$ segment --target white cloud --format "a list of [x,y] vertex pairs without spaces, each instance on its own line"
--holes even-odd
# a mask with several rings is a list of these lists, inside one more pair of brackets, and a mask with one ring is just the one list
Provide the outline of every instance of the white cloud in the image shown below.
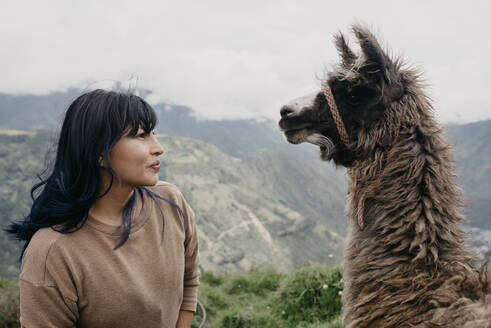
[[77,1],[60,0],[56,1],[8,1],[0,13],[1,42],[0,90],[5,92],[26,93],[44,93],[76,85],[83,86],[93,81],[125,80],[133,75],[138,76],[139,86],[153,89],[160,98],[191,106],[203,116],[211,118],[262,117],[277,118],[280,106],[290,99],[320,87],[316,76],[323,76],[324,69],[337,61],[331,35],[339,30],[347,32],[350,24],[359,20],[370,25],[395,54],[404,53],[404,58],[424,70],[439,117],[444,121],[469,121],[491,118],[489,99],[491,84],[487,78],[491,73],[486,61],[491,49],[488,34],[491,24],[486,16],[490,7],[486,1],[474,1],[472,5],[446,1],[352,1],[348,2],[316,1],[172,1]]

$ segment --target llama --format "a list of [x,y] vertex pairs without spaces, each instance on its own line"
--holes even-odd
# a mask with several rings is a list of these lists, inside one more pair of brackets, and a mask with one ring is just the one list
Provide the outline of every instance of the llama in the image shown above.
[[344,289],[342,298],[343,306],[343,324],[348,327],[491,327],[491,283],[485,267],[476,270],[475,255],[464,247],[465,233],[460,226],[464,219],[460,212],[462,205],[461,191],[454,181],[454,163],[449,143],[443,138],[441,129],[434,118],[432,106],[424,91],[419,72],[404,65],[400,59],[392,59],[380,46],[373,34],[363,26],[355,25],[351,28],[362,50],[359,54],[352,51],[342,33],[335,36],[335,44],[342,61],[327,77],[320,92],[300,98],[282,107],[279,125],[289,143],[296,144],[307,142],[319,146],[321,159],[346,167],[349,181],[346,214],[350,223],[343,263]]

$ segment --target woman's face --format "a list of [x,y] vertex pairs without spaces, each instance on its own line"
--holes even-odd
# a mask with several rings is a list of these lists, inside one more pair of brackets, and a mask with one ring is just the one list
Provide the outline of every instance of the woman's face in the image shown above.
[[150,133],[146,133],[140,128],[135,136],[123,136],[115,145],[110,154],[110,160],[114,169],[119,175],[123,185],[138,186],[151,186],[156,184],[159,180],[158,173],[160,169],[160,163],[159,156],[163,154],[163,148],[156,138],[154,131]]

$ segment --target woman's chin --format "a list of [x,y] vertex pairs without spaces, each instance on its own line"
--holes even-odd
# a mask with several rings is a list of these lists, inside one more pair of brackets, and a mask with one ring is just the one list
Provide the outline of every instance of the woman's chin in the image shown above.
[[158,173],[151,176],[147,176],[143,179],[139,180],[135,185],[142,186],[153,186],[157,184],[159,180],[159,176]]
[[159,176],[158,173],[156,174],[150,179],[148,180],[149,184],[146,185],[148,186],[153,186],[157,184],[159,180]]

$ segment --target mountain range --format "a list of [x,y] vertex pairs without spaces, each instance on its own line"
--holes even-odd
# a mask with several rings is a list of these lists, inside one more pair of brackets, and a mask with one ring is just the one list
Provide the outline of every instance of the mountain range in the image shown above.
[[[157,132],[165,150],[161,178],[178,186],[195,211],[200,239],[201,261],[205,270],[220,271],[243,271],[255,267],[272,266],[285,270],[309,263],[334,263],[340,260],[346,228],[346,220],[343,214],[346,191],[345,170],[320,161],[317,148],[308,145],[294,146],[286,142],[274,122],[266,120],[229,120],[215,121],[198,119],[191,109],[185,106],[160,103],[154,105],[159,121]],[[29,191],[38,173],[42,172],[52,158],[57,129],[67,106],[82,91],[71,89],[65,92],[52,93],[44,96],[0,94],[0,178],[2,182],[0,189],[0,224],[4,226],[11,218],[19,218],[26,214],[30,206]],[[484,251],[490,246],[485,239],[491,227],[491,171],[490,148],[491,120],[469,124],[447,126],[448,136],[456,145],[458,178],[466,193],[469,206],[466,211],[478,240],[483,239]],[[0,276],[18,274],[16,259],[19,245],[0,232]]]

